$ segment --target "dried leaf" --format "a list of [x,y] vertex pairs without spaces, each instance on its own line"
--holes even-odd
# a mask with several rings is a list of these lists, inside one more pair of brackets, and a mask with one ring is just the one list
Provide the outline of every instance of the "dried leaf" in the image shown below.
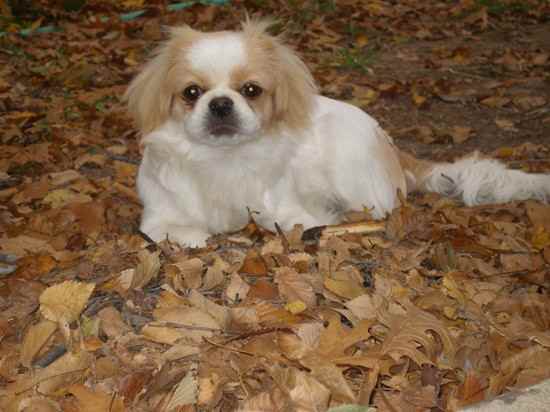
[[27,331],[23,340],[21,351],[21,364],[26,367],[30,367],[34,358],[43,348],[46,343],[57,329],[57,323],[48,320],[44,320],[39,323],[31,326]]
[[198,392],[198,380],[196,374],[196,370],[192,369],[185,376],[177,385],[168,405],[166,407],[166,411],[170,412],[171,411],[178,410],[182,407],[188,405],[192,405],[197,402]]
[[80,314],[85,307],[96,285],[89,283],[84,283],[73,281],[66,281],[48,288],[40,295],[40,310],[43,316],[47,319],[56,322],[64,321],[71,322],[77,320]]
[[316,297],[313,288],[303,275],[299,274],[294,270],[287,267],[276,269],[275,281],[278,286],[280,294],[287,302],[290,302],[299,300],[305,303],[308,307],[312,307],[316,305]]
[[122,397],[100,391],[96,389],[93,390],[81,384],[76,384],[68,387],[66,392],[73,394],[78,401],[79,410],[90,412],[124,412],[125,410],[123,399]]
[[238,274],[234,273],[230,277],[230,282],[225,291],[225,295],[230,302],[234,303],[239,302],[245,299],[250,289],[250,287]]
[[267,266],[263,258],[259,255],[257,251],[253,249],[251,249],[246,256],[240,269],[239,268],[239,273],[245,273],[250,275],[263,276],[267,275]]

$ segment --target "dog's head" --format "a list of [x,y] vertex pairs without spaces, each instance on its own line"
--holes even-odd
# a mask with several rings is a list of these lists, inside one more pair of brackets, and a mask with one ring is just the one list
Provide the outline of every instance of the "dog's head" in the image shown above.
[[279,128],[302,129],[308,124],[316,88],[309,70],[294,52],[277,38],[266,33],[269,23],[246,21],[241,31],[231,32],[227,31],[206,33],[196,31],[188,27],[171,28],[169,39],[157,50],[155,56],[132,82],[126,94],[130,110],[143,134],[152,132],[170,119],[181,126],[190,140],[210,145],[231,145],[260,138]]

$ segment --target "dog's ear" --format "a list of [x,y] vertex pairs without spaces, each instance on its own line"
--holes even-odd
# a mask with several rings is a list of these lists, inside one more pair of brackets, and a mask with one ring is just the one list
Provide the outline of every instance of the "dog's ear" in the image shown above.
[[273,97],[274,121],[283,123],[289,127],[297,129],[302,128],[309,123],[315,94],[317,93],[317,88],[312,75],[306,65],[300,58],[281,38],[270,35],[267,31],[275,22],[271,20],[252,20],[248,18],[243,24],[243,31],[248,38],[254,38],[261,44],[261,48],[268,53],[268,58],[271,70],[274,74],[276,81],[276,85]]
[[143,68],[130,84],[123,98],[127,101],[129,111],[141,132],[146,134],[154,130],[161,125],[169,118],[173,91],[169,83],[169,73],[175,63],[175,51],[181,46],[189,42],[192,36],[197,32],[186,26],[169,29],[169,39],[155,50],[153,57]]
[[313,104],[314,96],[317,92],[317,88],[315,82],[311,73],[305,64],[297,55],[293,50],[276,39],[275,51],[276,61],[276,71],[277,83],[274,96],[274,110],[275,118],[283,122],[288,126],[292,128],[303,128],[309,123]]

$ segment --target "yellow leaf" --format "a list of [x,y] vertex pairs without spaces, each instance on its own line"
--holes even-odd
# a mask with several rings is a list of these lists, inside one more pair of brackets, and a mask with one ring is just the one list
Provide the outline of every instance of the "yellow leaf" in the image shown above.
[[48,288],[40,295],[40,310],[43,316],[47,319],[56,322],[62,321],[70,322],[77,320],[80,314],[86,305],[90,296],[96,286],[91,283],[83,283],[75,281],[66,281]]
[[41,26],[43,19],[43,17],[39,17],[35,22],[33,22],[30,28],[31,31],[33,31],[37,29]]
[[294,314],[298,314],[306,310],[307,306],[304,302],[300,300],[296,300],[288,303],[285,305],[285,309],[291,313]]
[[89,196],[84,194],[78,193],[66,188],[54,190],[47,194],[43,200],[43,203],[48,204],[53,208],[57,208],[62,207],[68,204],[75,203],[83,203],[92,201],[92,198]]
[[508,158],[513,156],[514,154],[514,149],[510,147],[503,147],[499,149],[498,150],[498,157],[503,158]]
[[536,249],[541,250],[545,248],[546,247],[550,246],[550,233],[547,232],[544,227],[540,226],[538,226],[535,230],[531,239],[531,243]]
[[412,99],[415,105],[420,106],[426,102],[427,98],[418,93],[416,90],[413,90],[412,93]]
[[366,35],[362,34],[360,35],[358,35],[355,40],[355,43],[357,47],[361,48],[367,45],[369,41],[368,37]]
[[144,0],[124,0],[121,2],[123,7],[127,9],[137,9],[143,7],[144,3]]
[[324,281],[325,288],[339,296],[348,299],[353,299],[358,297],[364,294],[365,290],[358,284],[350,279],[344,280],[338,280],[330,278],[326,278]]

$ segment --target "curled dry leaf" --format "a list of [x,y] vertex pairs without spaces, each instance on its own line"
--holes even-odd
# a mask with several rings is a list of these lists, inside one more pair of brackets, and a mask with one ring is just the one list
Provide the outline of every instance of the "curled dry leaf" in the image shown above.
[[159,257],[160,253],[160,250],[152,252],[150,252],[146,249],[141,249],[138,253],[139,262],[135,270],[134,278],[133,278],[131,287],[134,289],[141,289],[157,276],[160,269],[160,261]]
[[172,283],[176,290],[197,289],[201,287],[202,283],[202,276],[204,272],[205,266],[202,260],[197,258],[193,258],[191,259],[174,263],[166,266],[166,273],[168,277],[172,279]]
[[66,281],[48,288],[40,295],[40,310],[43,316],[47,319],[56,322],[62,321],[71,322],[77,320],[80,314],[85,307],[96,285],[89,283],[85,283],[74,281]]
[[[434,358],[436,354],[436,342],[432,336],[427,331],[434,332],[438,335],[442,342],[446,360],[452,364],[456,350],[454,342],[448,330],[439,319],[427,312],[421,310],[413,306],[410,306],[406,316],[392,315],[387,313],[379,314],[380,321],[388,327],[389,331],[383,342],[380,352],[381,355],[388,355],[397,362],[403,356],[407,356],[419,365],[428,364],[432,364],[430,358]],[[425,354],[418,349],[419,345],[424,349]]]

